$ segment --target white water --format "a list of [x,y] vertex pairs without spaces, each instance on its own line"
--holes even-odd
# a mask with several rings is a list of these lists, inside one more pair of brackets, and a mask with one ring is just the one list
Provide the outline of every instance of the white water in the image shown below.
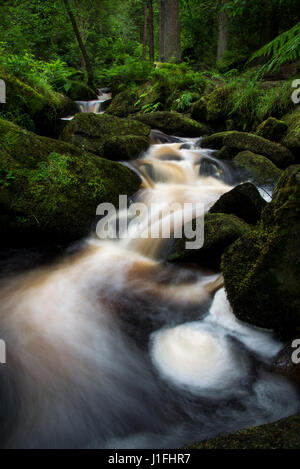
[[[54,265],[19,275],[5,284],[1,290],[0,336],[7,343],[7,365],[0,367],[0,413],[5,430],[0,437],[2,447],[133,447],[179,447],[184,444],[247,426],[271,421],[291,414],[299,408],[297,392],[289,382],[268,372],[268,365],[281,346],[269,332],[254,329],[236,320],[231,311],[223,289],[212,299],[207,286],[217,278],[218,273],[171,266],[159,261],[166,255],[166,245],[162,239],[136,239],[100,241],[92,235],[78,252]],[[181,150],[178,143],[152,146],[147,154],[133,164],[143,179],[143,188],[134,199],[145,203],[204,202],[206,210],[225,192],[232,188],[225,182],[234,177],[225,164],[210,160],[216,177],[201,176],[201,160],[211,158],[212,153],[194,148],[194,141],[190,141],[191,150]],[[143,231],[145,227],[142,222],[137,231]]]

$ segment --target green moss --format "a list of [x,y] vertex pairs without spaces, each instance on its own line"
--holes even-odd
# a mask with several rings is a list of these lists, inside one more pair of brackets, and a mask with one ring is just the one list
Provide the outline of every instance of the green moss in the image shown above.
[[38,91],[2,70],[0,70],[0,78],[5,80],[7,93],[6,104],[1,105],[0,117],[7,119],[29,130],[34,130],[42,134],[49,135],[54,133],[60,117],[66,115],[71,114],[74,110],[74,104],[66,97],[58,93],[44,90],[44,94]]
[[184,237],[175,241],[168,256],[168,261],[180,263],[196,263],[214,268],[219,268],[220,266],[221,257],[225,249],[240,237],[249,232],[252,229],[245,222],[234,215],[230,215],[222,213],[205,214],[204,223],[204,243],[202,248],[197,250],[188,250],[185,248],[185,244],[188,240]]
[[269,159],[261,155],[255,154],[249,151],[245,151],[239,153],[234,159],[234,163],[241,167],[245,168],[256,184],[263,185],[274,186],[278,181],[282,173]]
[[259,221],[263,209],[266,205],[265,200],[260,195],[256,187],[250,183],[246,183],[239,185],[230,191],[222,195],[216,203],[210,208],[210,213],[221,213],[234,214],[248,223],[255,224]]
[[130,114],[135,111],[135,104],[137,100],[137,95],[134,91],[126,90],[116,95],[107,109],[106,112],[114,116],[122,118],[126,117]]
[[256,133],[260,136],[269,140],[276,142],[280,142],[285,134],[286,134],[288,127],[288,125],[283,121],[281,121],[272,117],[269,117],[269,118],[260,124],[257,129]]
[[254,134],[235,131],[229,131],[217,133],[203,139],[202,146],[203,148],[221,149],[224,145],[234,149],[236,153],[238,153],[243,150],[250,151],[256,154],[262,155],[270,159],[274,164],[280,168],[285,168],[294,163],[295,158],[291,151],[278,143],[272,142]]
[[133,119],[140,121],[154,129],[156,129],[171,135],[183,136],[188,137],[199,137],[203,135],[207,135],[210,133],[207,127],[193,120],[188,117],[176,112],[158,111],[153,113],[145,114],[137,114],[133,116]]
[[36,242],[45,239],[75,239],[87,234],[95,218],[96,208],[99,203],[110,202],[117,206],[119,194],[131,194],[138,190],[140,183],[138,176],[126,167],[85,152],[72,145],[44,137],[39,137],[14,125],[0,119],[0,135],[5,135],[5,129],[10,131],[9,144],[1,139],[0,150],[0,174],[12,174],[8,185],[5,183],[0,186],[0,200],[1,210],[0,223],[2,236],[12,242],[22,244],[25,238]]
[[126,160],[136,158],[148,147],[149,143],[148,137],[150,133],[150,128],[142,123],[132,119],[122,119],[108,114],[100,115],[89,113],[76,114],[74,119],[67,125],[62,133],[61,138],[66,142],[71,143],[87,151],[91,152],[109,159],[122,159]]
[[300,423],[300,414],[299,414],[283,419],[277,422],[241,430],[233,434],[225,436],[220,436],[211,440],[198,443],[191,446],[190,449],[300,449],[299,429]]
[[294,112],[287,115],[282,119],[288,124],[288,130],[286,135],[282,143],[288,148],[292,150],[297,158],[298,163],[300,160],[300,110],[299,105]]
[[299,293],[300,275],[300,247],[299,243],[300,217],[300,167],[296,166],[286,171],[281,178],[271,203],[267,205],[262,214],[262,220],[255,230],[235,242],[224,254],[222,260],[222,268],[228,297],[236,316],[240,319],[260,327],[272,329],[282,334],[293,333],[300,323],[300,297]]

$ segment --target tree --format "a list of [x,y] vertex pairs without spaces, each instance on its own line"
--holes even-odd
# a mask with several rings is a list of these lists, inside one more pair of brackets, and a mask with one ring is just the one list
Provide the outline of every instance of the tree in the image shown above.
[[224,8],[226,4],[226,0],[221,0],[219,3],[220,10],[218,16],[218,39],[217,56],[217,60],[221,60],[225,53],[228,49],[229,37],[229,19],[227,13]]
[[149,26],[149,58],[151,62],[154,62],[154,37],[153,18],[153,5],[152,0],[147,0],[148,5],[149,21],[148,20]]
[[85,63],[88,75],[88,83],[90,87],[94,87],[94,79],[92,67],[90,62],[89,57],[84,44],[74,15],[71,9],[70,5],[69,0],[63,0],[68,14],[75,34]]
[[179,13],[179,0],[160,0],[159,3],[159,59],[163,62],[167,62],[174,58],[176,62],[180,62],[181,58],[181,39],[180,37],[181,33]]

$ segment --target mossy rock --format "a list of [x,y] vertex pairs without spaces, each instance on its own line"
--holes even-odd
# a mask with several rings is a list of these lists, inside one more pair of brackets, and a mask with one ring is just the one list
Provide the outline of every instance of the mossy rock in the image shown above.
[[117,94],[112,100],[111,104],[110,104],[105,112],[117,117],[124,118],[135,111],[135,104],[137,100],[137,93],[127,90]]
[[282,119],[288,124],[288,129],[287,133],[282,142],[283,144],[293,152],[296,157],[298,164],[300,161],[300,107],[298,106],[296,110],[292,113],[287,115]]
[[277,119],[273,117],[269,117],[269,118],[260,124],[257,129],[256,132],[257,135],[269,140],[276,142],[280,142],[285,134],[286,134],[288,127],[288,125],[283,121]]
[[240,237],[252,230],[251,229],[248,224],[234,215],[230,215],[221,213],[215,213],[213,214],[206,214],[204,220],[204,243],[202,249],[192,250],[186,249],[185,244],[188,240],[184,237],[175,241],[168,256],[168,262],[185,263],[196,263],[218,269],[220,266],[221,257],[225,249]]
[[245,151],[239,153],[234,159],[234,163],[239,166],[246,169],[249,174],[254,182],[261,186],[269,186],[273,187],[278,181],[282,173],[282,171],[275,166],[269,159],[261,155],[255,154],[249,151]]
[[12,245],[21,245],[36,243],[73,240],[87,235],[95,219],[96,209],[99,203],[109,202],[117,206],[119,194],[131,194],[138,190],[140,183],[139,177],[128,168],[117,163],[109,161],[85,152],[73,145],[45,137],[40,137],[7,121],[0,119],[0,202],[1,209],[0,222],[0,232],[5,243]]
[[295,158],[291,151],[279,143],[272,142],[259,136],[253,134],[236,131],[227,131],[214,134],[203,139],[202,146],[203,148],[220,149],[224,146],[227,146],[235,150],[236,154],[244,150],[250,151],[256,154],[262,155],[268,158],[277,166],[284,169],[295,162]]
[[223,123],[227,118],[229,114],[229,106],[228,101],[230,93],[230,89],[223,87],[219,87],[209,94],[203,97],[198,101],[192,105],[191,110],[191,114],[192,118],[206,122],[212,125]]
[[189,449],[300,449],[299,429],[300,423],[300,413],[280,420],[276,422],[240,430],[230,435],[220,436],[211,440],[205,441],[192,445]]
[[262,211],[266,205],[266,201],[262,198],[254,185],[250,183],[245,183],[239,185],[230,191],[222,195],[216,203],[210,208],[210,213],[221,213],[234,214],[248,223],[255,224],[259,221]]
[[0,116],[13,122],[29,130],[35,131],[42,135],[54,135],[59,124],[60,117],[73,114],[76,110],[76,105],[68,98],[58,93],[47,91],[41,92],[32,88],[32,87],[15,77],[0,69],[0,78],[4,80],[6,84],[6,103],[0,105]]
[[285,170],[274,193],[272,201],[263,210],[261,222],[254,230],[238,240],[224,253],[222,260],[222,267],[227,294],[235,315],[241,320],[257,326],[274,330],[283,336],[293,334],[300,324],[300,245],[299,241],[300,219],[300,165]]
[[199,137],[203,135],[209,135],[210,131],[206,126],[195,121],[177,112],[157,111],[158,112],[148,113],[142,114],[142,113],[134,115],[133,119],[140,121],[149,126],[153,129],[156,129],[171,135],[175,135],[183,137]]
[[150,127],[138,121],[131,119],[123,119],[107,114],[98,115],[90,113],[82,113],[76,115],[72,121],[65,127],[61,135],[61,139],[67,142],[75,145],[86,151],[102,156],[109,159],[122,159],[127,160],[137,158],[141,152],[145,150],[149,144]]
[[[233,149],[228,146],[223,146],[222,148],[215,153],[213,154],[214,158],[226,160],[232,160],[236,152],[235,149]],[[202,143],[201,144],[202,146]]]
[[294,337],[289,343],[284,346],[277,355],[273,361],[272,366],[272,370],[276,373],[280,374],[287,377],[292,380],[300,386],[300,362],[296,363],[293,359],[294,352],[299,358],[299,352],[297,352],[297,348],[300,346],[292,347],[294,340],[297,340],[297,344],[300,344],[300,337],[298,334],[298,337]]

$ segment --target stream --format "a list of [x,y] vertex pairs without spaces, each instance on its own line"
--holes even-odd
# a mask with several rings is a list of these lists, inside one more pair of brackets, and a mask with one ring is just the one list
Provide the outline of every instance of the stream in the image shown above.
[[160,206],[162,211],[144,219],[140,217],[135,229],[126,239],[99,239],[94,232],[71,252],[67,252],[58,260],[8,275],[13,259],[8,260],[1,288],[0,337],[5,340],[7,348],[7,365],[0,368],[0,420],[2,424],[1,447],[9,448],[175,448],[242,428],[274,421],[296,412],[299,408],[297,391],[288,380],[270,372],[270,363],[282,345],[270,332],[251,327],[238,321],[233,314],[223,287],[213,294],[209,287],[220,274],[201,267],[165,263],[171,240],[137,236],[166,216],[162,207],[177,204],[184,210],[184,204],[201,202],[207,211],[219,197],[241,181],[242,176],[229,162],[214,160],[213,151],[201,148],[201,140],[165,136],[156,130],[151,132],[152,143],[147,152],[137,160],[126,163],[142,177],[142,187],[131,202]]

